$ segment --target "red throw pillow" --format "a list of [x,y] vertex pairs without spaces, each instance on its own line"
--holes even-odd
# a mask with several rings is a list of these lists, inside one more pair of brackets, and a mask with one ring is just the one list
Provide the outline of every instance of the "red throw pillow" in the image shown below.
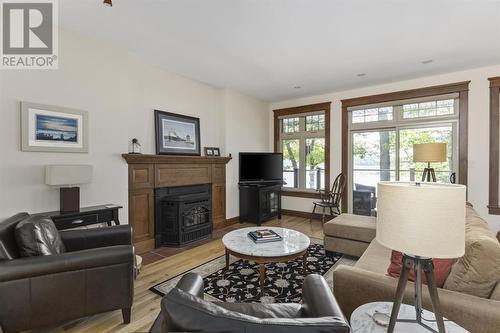
[[[454,259],[434,259],[432,260],[434,267],[434,275],[436,282],[437,288],[442,288],[447,278],[450,273],[452,266],[454,262]],[[402,260],[403,256],[401,252],[396,251],[392,251],[391,257],[391,261],[386,274],[392,277],[399,278],[402,266]],[[413,265],[410,270],[409,277],[410,282],[415,280],[415,271]],[[422,274],[422,281],[425,285],[427,283],[426,279],[425,274]]]

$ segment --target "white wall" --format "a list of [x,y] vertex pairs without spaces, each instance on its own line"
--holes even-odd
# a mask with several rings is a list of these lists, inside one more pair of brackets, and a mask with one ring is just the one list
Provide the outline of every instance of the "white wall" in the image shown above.
[[[81,206],[114,203],[123,205],[120,215],[123,223],[128,221],[127,194],[127,165],[120,155],[128,151],[128,144],[131,138],[137,137],[142,144],[143,153],[155,153],[153,109],[157,109],[199,117],[201,124],[201,145],[220,147],[224,155],[231,148],[233,156],[237,156],[234,144],[242,142],[247,150],[267,148],[269,131],[267,115],[268,105],[252,98],[175,75],[144,63],[126,51],[68,31],[60,31],[60,66],[58,70],[0,71],[0,219],[20,211],[37,212],[59,209],[59,191],[44,185],[44,165],[57,163],[66,164],[92,164],[94,168],[93,182],[81,188]],[[90,133],[90,150],[88,154],[48,153],[20,152],[20,100],[85,110],[89,111]],[[234,160],[228,163],[228,218],[238,215],[236,186],[237,164]],[[248,128],[248,124],[259,129],[257,136]]]
[[[423,87],[450,83],[471,80],[469,95],[469,156],[468,187],[469,199],[481,216],[486,219],[494,231],[500,230],[500,216],[489,215],[486,207],[488,202],[489,134],[489,82],[487,78],[500,75],[500,65],[463,71],[374,86],[339,92],[335,92],[274,103],[270,105],[269,121],[272,122],[272,110],[280,108],[330,101],[332,102],[331,117],[331,170],[330,174],[331,180],[341,171],[341,100],[344,99]],[[283,208],[304,211],[312,211],[312,200],[300,198],[284,197],[283,202]],[[273,147],[272,127],[270,130],[270,138],[269,147]]]
[[231,153],[233,157],[227,172],[226,190],[232,195],[227,195],[227,213],[228,217],[232,217],[239,216],[238,176],[239,170],[238,156],[239,152],[264,151],[271,151],[268,146],[269,138],[269,129],[270,125],[267,111],[268,105],[255,99],[226,89],[225,107],[226,113],[226,153]]

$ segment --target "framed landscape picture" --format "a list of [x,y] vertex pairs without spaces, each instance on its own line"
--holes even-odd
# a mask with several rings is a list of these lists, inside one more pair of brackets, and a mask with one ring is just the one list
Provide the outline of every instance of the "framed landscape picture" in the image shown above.
[[84,153],[88,152],[88,113],[84,111],[40,104],[21,102],[21,151],[51,152],[65,152]]
[[200,139],[200,122],[199,118],[181,115],[157,110],[155,110],[156,147],[157,154],[168,154],[191,155],[201,156]]

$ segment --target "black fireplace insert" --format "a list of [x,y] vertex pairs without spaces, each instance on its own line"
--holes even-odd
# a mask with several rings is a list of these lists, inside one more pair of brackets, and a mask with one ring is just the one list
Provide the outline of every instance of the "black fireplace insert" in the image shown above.
[[199,185],[161,188],[155,189],[155,246],[180,246],[211,237],[212,230],[211,188],[210,184]]

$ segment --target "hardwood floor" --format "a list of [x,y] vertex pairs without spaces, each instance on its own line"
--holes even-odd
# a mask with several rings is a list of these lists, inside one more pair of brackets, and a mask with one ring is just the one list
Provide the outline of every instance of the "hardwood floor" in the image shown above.
[[[255,226],[252,224],[236,224],[215,233],[215,239],[210,240],[201,245],[186,249],[180,249],[178,253],[168,253],[168,249],[163,252],[166,257],[148,264],[144,265],[138,278],[135,282],[134,302],[131,323],[125,326],[122,322],[121,311],[114,311],[85,318],[70,322],[55,328],[42,330],[41,332],[89,333],[108,332],[126,333],[131,332],[147,332],[160,311],[160,301],[161,297],[148,290],[152,286],[160,282],[176,276],[218,257],[224,255],[224,249],[221,239],[224,233],[237,228]],[[314,220],[311,223],[308,219],[300,217],[284,216],[281,220],[274,219],[264,224],[270,226],[280,226],[297,230],[309,236],[322,239],[323,235],[322,225],[320,221]]]

